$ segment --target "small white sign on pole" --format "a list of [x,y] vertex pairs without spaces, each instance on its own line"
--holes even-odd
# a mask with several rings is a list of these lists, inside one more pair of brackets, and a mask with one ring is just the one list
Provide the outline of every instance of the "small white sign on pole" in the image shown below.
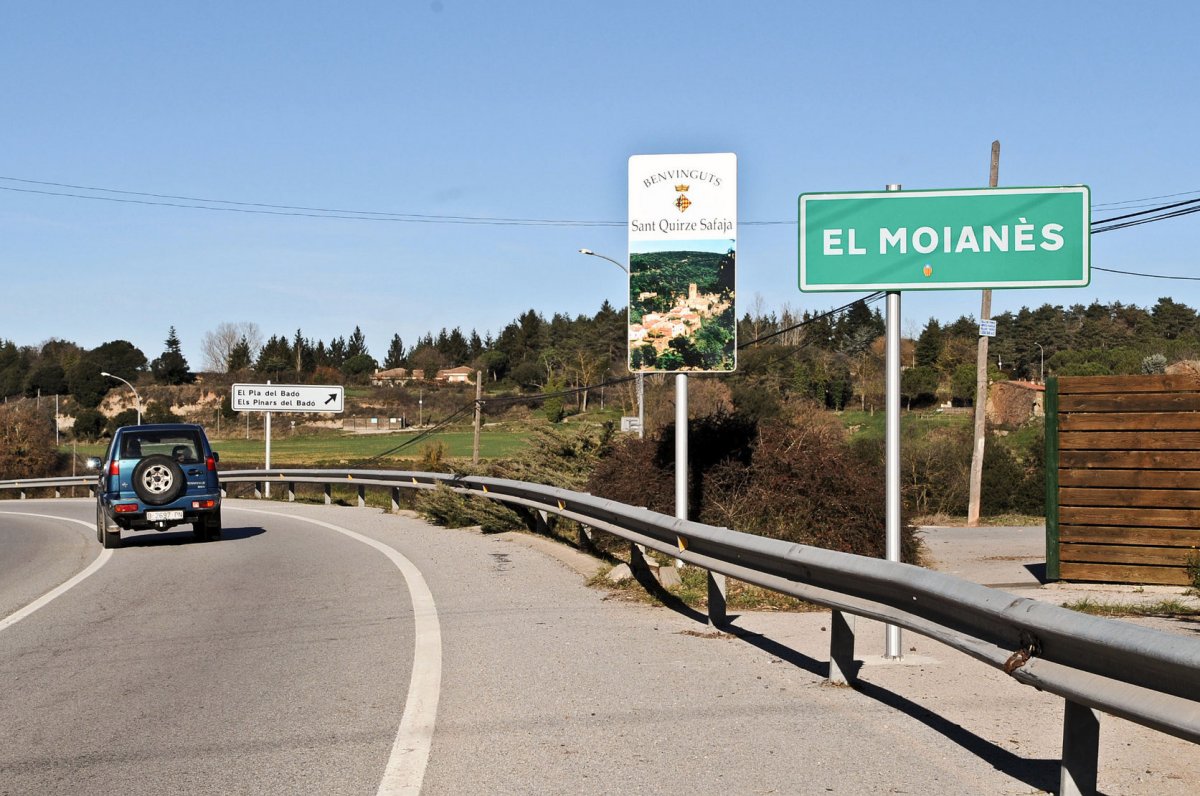
[[997,322],[994,320],[981,320],[979,323],[979,332],[980,336],[995,337],[997,332]]

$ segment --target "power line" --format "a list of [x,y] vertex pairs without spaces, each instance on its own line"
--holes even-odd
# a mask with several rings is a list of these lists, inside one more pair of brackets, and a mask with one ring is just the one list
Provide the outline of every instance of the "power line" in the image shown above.
[[1142,277],[1169,280],[1194,281],[1200,281],[1200,277],[1191,277],[1144,273],[1092,266],[1091,270]]
[[1194,206],[1166,213],[1147,218],[1110,225],[1097,230],[1092,230],[1093,235],[1105,232],[1117,230],[1191,214],[1196,212],[1200,212],[1200,206]]
[[1151,209],[1119,216],[1093,221],[1092,225],[1099,225],[1121,220],[1147,215],[1171,209],[1200,204],[1200,199],[1192,199],[1166,205],[1159,206]]
[[1185,196],[1200,194],[1200,191],[1186,191],[1184,192],[1154,196],[1144,197],[1135,199],[1125,200],[1107,203],[1093,204],[1092,208],[1116,207],[1122,205],[1130,205],[1134,203]]
[[880,290],[864,298],[855,300],[845,305],[805,319],[791,326],[758,337],[752,340],[742,343],[737,346],[739,350],[760,342],[770,339],[806,325],[848,310],[860,302],[867,304],[874,303],[886,294]]
[[14,192],[149,206],[157,206],[248,214],[383,222],[509,226],[552,226],[595,227],[624,226],[624,222],[538,219],[511,219],[488,217],[426,216],[411,214],[377,214],[370,211],[348,211],[312,209],[284,209],[289,206],[255,205],[248,203],[236,203],[226,200],[211,200],[197,199],[189,201],[206,201],[236,205],[227,207],[147,199],[135,199],[106,196],[98,196],[7,186],[0,186],[0,190]]
[[[2,176],[0,181],[42,186],[42,189],[0,186],[3,191],[118,203],[251,214],[344,220],[408,223],[513,226],[599,227],[624,227],[625,221],[477,216],[409,213],[264,203],[138,191]],[[1096,221],[1092,224],[1105,224],[1113,221],[1141,215],[1149,215],[1173,208],[1200,203],[1200,198],[1161,206],[1142,205],[1151,208],[1140,212]],[[1157,199],[1194,195],[1200,190],[1093,205],[1092,208],[1113,207]],[[739,222],[744,226],[796,226],[797,220],[750,221]],[[1166,220],[1186,213],[1164,215],[1147,220]],[[117,195],[105,196],[74,193],[71,191],[85,191]],[[1094,231],[1110,231],[1136,225],[1129,224]],[[67,190],[45,190],[45,188],[58,188]]]

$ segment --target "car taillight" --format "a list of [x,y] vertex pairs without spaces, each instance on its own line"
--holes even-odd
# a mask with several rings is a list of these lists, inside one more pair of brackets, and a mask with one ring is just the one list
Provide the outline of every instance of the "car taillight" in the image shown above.
[[208,456],[206,460],[206,464],[207,470],[211,472],[217,469],[215,460],[212,456]]
[[116,513],[126,513],[135,512],[139,509],[137,504],[118,504],[113,507]]
[[215,500],[208,499],[210,500],[198,500],[192,502],[192,508],[213,508],[215,504]]
[[120,476],[119,466],[119,462],[115,457],[110,464],[109,471],[109,475],[114,476]]

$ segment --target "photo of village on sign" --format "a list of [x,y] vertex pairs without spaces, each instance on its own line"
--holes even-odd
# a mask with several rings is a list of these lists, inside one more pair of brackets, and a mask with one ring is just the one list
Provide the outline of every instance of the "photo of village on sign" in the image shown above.
[[630,251],[629,346],[631,371],[733,371],[736,363],[734,299],[735,240],[698,240],[694,241],[644,242],[645,251]]

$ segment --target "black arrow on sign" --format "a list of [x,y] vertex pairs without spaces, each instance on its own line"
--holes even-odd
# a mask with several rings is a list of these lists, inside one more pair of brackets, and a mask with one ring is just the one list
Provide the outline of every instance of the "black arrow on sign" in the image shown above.
[[328,399],[324,402],[326,406],[327,405],[332,402],[336,400],[337,396],[337,393],[331,393]]

